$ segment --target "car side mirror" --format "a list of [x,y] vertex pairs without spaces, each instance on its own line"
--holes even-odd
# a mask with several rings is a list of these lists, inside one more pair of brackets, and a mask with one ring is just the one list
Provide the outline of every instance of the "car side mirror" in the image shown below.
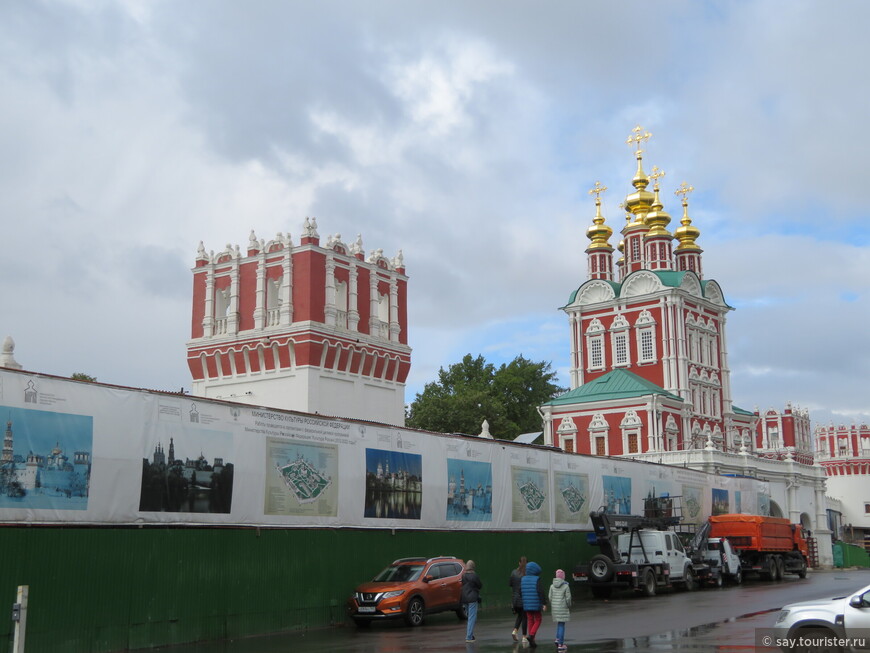
[[850,602],[851,607],[859,608],[868,607],[865,603],[864,597],[861,595],[851,597]]
[[423,577],[422,580],[424,583],[428,583],[433,580],[433,577],[431,575],[427,575]]

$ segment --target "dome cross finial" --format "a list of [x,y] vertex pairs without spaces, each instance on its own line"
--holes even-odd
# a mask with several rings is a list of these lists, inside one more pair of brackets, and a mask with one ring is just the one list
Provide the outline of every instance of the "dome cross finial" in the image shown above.
[[653,166],[651,174],[648,176],[653,180],[654,186],[654,191],[659,191],[659,182],[658,180],[666,175],[665,171],[662,170],[656,166]]
[[688,205],[688,200],[687,196],[694,191],[694,187],[687,184],[687,182],[683,181],[679,188],[675,191],[674,195],[682,196],[682,203],[684,207]]
[[600,181],[596,181],[594,187],[587,192],[591,195],[596,195],[596,205],[600,205],[601,201],[600,198],[600,194],[608,190],[606,186],[601,185]]
[[651,138],[652,134],[649,132],[645,132],[643,128],[638,124],[636,127],[632,129],[632,134],[627,138],[626,142],[629,146],[636,147],[635,153],[639,158],[643,151],[640,145]]

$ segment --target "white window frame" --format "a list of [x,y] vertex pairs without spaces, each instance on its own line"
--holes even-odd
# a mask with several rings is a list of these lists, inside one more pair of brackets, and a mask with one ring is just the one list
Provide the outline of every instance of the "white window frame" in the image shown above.
[[598,335],[587,336],[588,361],[589,366],[587,371],[604,370],[604,338],[602,333]]
[[612,333],[611,338],[613,362],[613,367],[630,367],[630,357],[628,339],[628,330],[621,330]]
[[[641,327],[637,329],[638,364],[647,364],[656,362],[657,358],[657,353],[655,339],[655,325]],[[644,339],[648,336],[649,340],[649,347],[651,355],[647,356]]]

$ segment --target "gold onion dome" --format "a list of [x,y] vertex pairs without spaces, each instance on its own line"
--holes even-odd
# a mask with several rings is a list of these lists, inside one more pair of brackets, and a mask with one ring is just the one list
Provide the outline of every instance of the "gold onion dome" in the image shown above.
[[629,226],[633,227],[643,225],[643,217],[650,209],[654,200],[654,194],[646,189],[650,180],[644,171],[642,165],[642,157],[643,151],[639,145],[651,137],[651,133],[644,131],[639,125],[633,129],[633,135],[628,137],[626,144],[638,146],[635,152],[637,163],[637,170],[632,181],[635,192],[627,195],[624,202],[626,210],[635,215],[635,220]]
[[589,249],[600,248],[608,248],[612,249],[608,241],[613,232],[612,228],[605,224],[605,219],[601,212],[601,203],[600,194],[608,189],[604,186],[600,186],[600,182],[596,181],[595,186],[589,193],[596,195],[596,214],[593,220],[593,225],[588,228],[586,234],[590,241]]
[[697,227],[693,226],[688,214],[688,202],[687,195],[695,189],[691,186],[688,186],[686,182],[683,182],[679,189],[675,191],[675,195],[682,195],[683,216],[681,220],[681,227],[677,228],[674,233],[674,237],[681,243],[676,247],[676,251],[696,250],[700,251],[700,247],[694,242],[700,235],[700,231]]
[[659,179],[665,176],[665,172],[654,166],[651,178],[654,179],[654,199],[651,206],[651,210],[645,217],[644,221],[651,228],[644,238],[659,237],[659,236],[672,237],[666,228],[671,220],[671,216],[665,211],[659,195]]

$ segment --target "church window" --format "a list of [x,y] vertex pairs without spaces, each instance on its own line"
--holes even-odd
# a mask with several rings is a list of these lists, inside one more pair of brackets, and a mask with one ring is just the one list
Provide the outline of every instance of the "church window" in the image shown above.
[[639,357],[639,362],[643,363],[654,362],[656,358],[654,335],[654,330],[651,328],[645,328],[638,331],[639,349],[640,359]]
[[865,514],[870,514],[870,503],[865,503],[864,506],[865,510]]
[[641,261],[640,242],[638,238],[634,238],[632,241],[632,257],[633,261]]
[[606,455],[606,450],[605,439],[602,435],[595,438],[595,451],[596,455],[602,456]]
[[639,453],[638,444],[638,432],[627,433],[628,449],[627,453],[631,454],[634,453]]
[[589,351],[590,369],[601,369],[604,367],[603,346],[603,336],[600,335],[596,336],[591,336],[589,339]]
[[777,427],[769,427],[768,432],[768,440],[769,448],[776,449],[780,447],[779,431]]
[[562,450],[568,453],[573,453],[576,451],[575,444],[575,436],[564,436],[562,439]]
[[628,365],[629,361],[628,352],[628,333],[624,331],[613,334],[613,362],[614,366],[623,366]]

